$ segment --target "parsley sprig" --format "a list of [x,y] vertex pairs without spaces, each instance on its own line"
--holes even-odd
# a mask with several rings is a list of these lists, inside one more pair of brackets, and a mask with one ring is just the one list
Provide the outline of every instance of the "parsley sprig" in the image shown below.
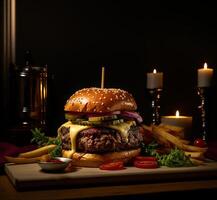
[[153,156],[157,158],[160,166],[177,167],[184,167],[193,166],[193,164],[188,156],[185,155],[184,151],[181,150],[177,148],[171,149],[170,153],[161,155],[155,150],[157,149],[159,145],[155,142],[153,142],[148,145],[142,144],[142,151],[143,155],[149,156]]
[[58,137],[54,138],[46,136],[44,132],[41,131],[41,129],[37,128],[33,129],[31,131],[33,135],[33,138],[31,140],[32,143],[36,143],[37,145],[41,147],[42,146],[51,145],[49,144],[54,144],[56,145],[55,149],[50,152],[51,157],[55,157],[63,155],[62,154],[62,143],[60,138]]
[[188,167],[193,165],[193,164],[188,156],[184,155],[186,154],[181,150],[177,148],[173,149],[172,148],[169,154],[161,155],[158,154],[157,159],[158,157],[158,162],[159,162],[161,166],[176,167]]

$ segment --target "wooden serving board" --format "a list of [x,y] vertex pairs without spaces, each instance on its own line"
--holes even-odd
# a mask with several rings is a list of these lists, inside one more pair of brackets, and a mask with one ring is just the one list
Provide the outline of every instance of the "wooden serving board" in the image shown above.
[[12,164],[5,164],[5,171],[11,181],[16,188],[21,190],[38,189],[50,188],[71,187],[81,187],[99,185],[110,185],[138,183],[142,183],[147,182],[147,183],[160,182],[176,181],[200,179],[211,178],[217,177],[217,162],[209,162],[204,165],[195,167],[185,167],[175,168],[161,167],[157,169],[141,169],[133,167],[126,167],[125,169],[116,171],[107,171],[101,170],[97,168],[76,168],[74,172],[66,173],[48,173],[41,171],[40,167],[37,163],[33,164],[22,164],[18,165]]

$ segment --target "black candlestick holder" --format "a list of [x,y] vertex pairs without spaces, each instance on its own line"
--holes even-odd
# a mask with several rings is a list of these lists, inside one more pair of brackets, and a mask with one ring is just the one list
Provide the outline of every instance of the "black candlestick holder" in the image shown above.
[[201,136],[203,140],[207,142],[208,133],[207,118],[207,113],[208,95],[207,97],[208,88],[206,87],[198,87],[198,94],[200,98],[200,106],[199,104],[198,108],[200,112],[200,114],[201,128],[200,126],[202,133],[202,135]]
[[149,89],[149,93],[151,94],[152,101],[151,99],[152,115],[152,124],[155,125],[159,125],[161,121],[160,108],[160,101],[162,89],[160,88],[155,88],[153,89]]

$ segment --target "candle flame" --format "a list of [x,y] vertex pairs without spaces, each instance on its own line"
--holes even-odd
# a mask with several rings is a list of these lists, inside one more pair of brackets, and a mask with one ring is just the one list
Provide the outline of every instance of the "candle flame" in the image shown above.
[[179,117],[180,115],[179,111],[177,109],[176,113],[176,117]]
[[208,67],[207,63],[205,61],[204,65],[204,69],[207,69]]
[[155,70],[154,68],[153,73],[155,73],[156,75],[157,71],[156,68]]

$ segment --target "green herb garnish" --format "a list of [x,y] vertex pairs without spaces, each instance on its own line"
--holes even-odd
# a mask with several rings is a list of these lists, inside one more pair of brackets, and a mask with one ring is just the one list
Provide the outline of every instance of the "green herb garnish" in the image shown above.
[[36,129],[32,129],[31,131],[33,135],[33,138],[31,140],[32,143],[37,143],[38,146],[43,146],[47,145],[48,141],[49,141],[49,137],[44,135],[46,134],[40,130],[42,129],[34,128]]
[[142,155],[149,156],[155,156],[157,147],[159,146],[157,142],[155,141],[153,141],[153,142],[147,145],[143,143],[141,145],[141,151]]
[[55,149],[50,152],[51,157],[57,157],[62,155],[62,143],[60,138],[58,137],[54,138],[46,136],[45,137],[45,133],[40,130],[42,129],[34,128],[36,129],[32,129],[31,131],[33,135],[33,137],[31,141],[33,144],[33,142],[37,143],[38,146],[44,146],[52,144],[55,144],[56,145]]
[[165,155],[160,155],[156,156],[158,159],[158,161],[161,166],[176,167],[186,167],[193,166],[193,164],[188,156],[186,156],[184,152],[181,150],[177,148],[173,149],[171,149],[170,153]]
[[148,156],[153,156],[157,158],[160,166],[177,167],[182,167],[193,166],[193,164],[188,156],[185,155],[184,151],[181,150],[177,148],[171,149],[170,153],[162,155],[157,152],[156,149],[157,149],[159,145],[155,142],[153,142],[148,145],[142,144],[141,149],[142,147],[142,154]]

